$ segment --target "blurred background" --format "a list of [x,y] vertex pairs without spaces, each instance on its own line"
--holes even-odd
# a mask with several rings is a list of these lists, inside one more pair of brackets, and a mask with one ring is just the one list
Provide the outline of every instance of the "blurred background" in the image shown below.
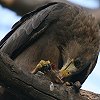
[[[43,4],[53,1],[67,2],[66,1],[66,0],[0,0],[0,40],[10,31],[13,24],[20,19],[22,15],[23,15],[27,12],[31,11],[31,10],[35,9]],[[82,89],[88,90],[93,92],[98,93],[100,94],[100,56],[99,56],[97,64],[93,72],[92,73],[85,82],[82,87]],[[68,0],[69,1],[82,6],[91,13],[92,13],[95,18],[96,18],[99,24],[100,24],[100,1],[98,0]]]

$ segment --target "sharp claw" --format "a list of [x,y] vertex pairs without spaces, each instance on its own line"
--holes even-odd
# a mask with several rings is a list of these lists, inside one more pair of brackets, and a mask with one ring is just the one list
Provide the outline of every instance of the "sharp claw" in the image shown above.
[[76,92],[80,92],[79,91],[82,85],[81,84],[79,81],[76,81],[73,85]]
[[39,70],[36,68],[30,73],[32,74],[36,74]]
[[[35,74],[39,71],[44,67],[48,67],[49,64],[50,66],[50,61],[47,61],[41,60],[37,65],[33,71],[30,73]],[[45,71],[45,68],[44,69]]]
[[78,88],[79,90],[81,87],[81,83],[78,81],[77,80],[74,84],[74,86]]
[[65,82],[66,86],[71,86],[72,84],[73,83],[67,82]]

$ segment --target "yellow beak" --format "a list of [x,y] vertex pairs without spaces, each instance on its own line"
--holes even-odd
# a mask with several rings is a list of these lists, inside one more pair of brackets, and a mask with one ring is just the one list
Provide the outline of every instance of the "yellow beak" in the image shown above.
[[59,70],[59,75],[61,78],[61,79],[65,77],[71,76],[73,73],[77,71],[77,69],[74,64],[74,60],[72,59],[73,60],[68,60],[66,64],[60,69],[62,70]]

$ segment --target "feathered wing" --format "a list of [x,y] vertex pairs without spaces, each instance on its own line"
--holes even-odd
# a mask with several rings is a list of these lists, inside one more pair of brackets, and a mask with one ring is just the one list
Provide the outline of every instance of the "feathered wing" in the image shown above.
[[21,20],[16,23],[15,24],[12,28],[12,30],[2,39],[0,43],[0,47],[1,51],[5,52],[6,53],[11,57],[13,58],[15,57],[21,52],[29,45],[30,45],[31,41],[34,42],[38,39],[39,36],[43,34],[43,33],[46,29],[50,23],[45,23],[45,19],[49,14],[55,7],[58,4],[56,3],[50,3],[46,5],[37,9],[37,10],[31,12],[22,17]]

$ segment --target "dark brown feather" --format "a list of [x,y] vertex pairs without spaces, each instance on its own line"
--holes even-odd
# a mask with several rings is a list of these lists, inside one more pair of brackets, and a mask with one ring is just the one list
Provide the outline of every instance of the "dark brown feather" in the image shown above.
[[83,83],[90,73],[91,73],[95,66],[97,60],[99,49],[99,41],[100,39],[98,26],[94,18],[86,12],[83,8],[75,6],[69,3],[68,4],[60,3],[51,3],[51,4],[47,6],[41,7],[43,9],[37,8],[40,10],[36,10],[34,14],[34,12],[32,12],[22,18],[22,21],[17,23],[12,29],[16,29],[10,33],[13,34],[7,39],[1,50],[8,54],[13,60],[14,58],[15,63],[17,63],[20,68],[26,72],[30,72],[38,63],[41,60],[49,60],[58,67],[55,69],[57,69],[61,68],[67,61],[68,59],[72,59],[77,60],[75,59],[80,59],[81,63],[81,66],[79,72],[65,80],[73,82],[78,81],[82,82]]

